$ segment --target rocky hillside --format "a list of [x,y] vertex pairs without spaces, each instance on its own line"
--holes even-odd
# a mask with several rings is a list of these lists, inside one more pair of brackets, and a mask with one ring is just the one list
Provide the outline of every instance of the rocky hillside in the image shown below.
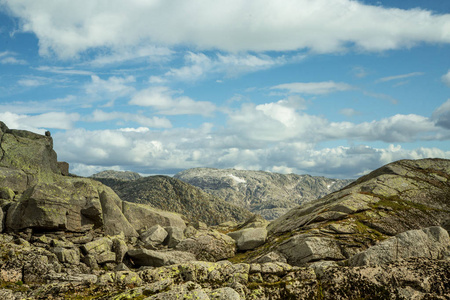
[[[383,241],[391,241],[391,237],[408,231],[421,229],[432,226],[440,226],[448,229],[450,218],[450,161],[441,159],[426,159],[422,160],[403,160],[389,164],[359,179],[347,187],[318,200],[312,201],[290,211],[285,215],[272,222],[268,227],[269,242],[255,251],[246,253],[245,260],[264,260],[267,255],[280,257],[291,265],[304,266],[309,263],[322,260],[347,261],[358,264],[355,255]],[[407,240],[412,246],[424,240],[423,233],[415,232],[417,240]],[[427,245],[425,252],[431,250]]]
[[[166,176],[154,176],[144,177],[134,180],[128,180],[114,179],[110,177],[101,178],[103,172],[92,176],[97,180],[112,188],[118,194],[122,200],[137,203],[147,204],[159,209],[183,214],[188,220],[192,221],[199,220],[209,225],[216,225],[223,222],[230,221],[242,222],[249,218],[252,214],[247,210],[226,202],[191,185],[174,178]],[[119,172],[114,172],[116,178],[118,177],[123,178]]]
[[[213,228],[199,221],[186,223],[181,215],[156,209],[147,205],[123,201],[108,187],[95,180],[70,176],[67,163],[58,163],[49,134],[43,136],[24,131],[10,130],[0,121],[0,272],[0,299],[220,299],[446,299],[450,298],[450,263],[449,210],[450,160],[434,160],[402,161],[390,164],[358,180],[343,190],[305,204],[267,225],[267,221],[256,215],[239,225],[229,222]],[[157,189],[164,195],[166,186],[162,183]]]
[[93,175],[90,177],[95,179],[98,178],[103,179],[107,179],[122,180],[127,181],[140,179],[142,177],[139,173],[128,171],[105,170],[105,171],[100,172]]
[[260,171],[237,170],[231,169],[196,168],[190,169],[177,173],[174,177],[188,183],[198,187],[207,192],[226,200],[226,201],[248,209],[252,212],[260,215],[269,220],[275,219],[300,204],[317,199],[342,188],[352,182],[352,180],[347,180],[331,179],[323,177],[316,177],[308,175],[282,174]]

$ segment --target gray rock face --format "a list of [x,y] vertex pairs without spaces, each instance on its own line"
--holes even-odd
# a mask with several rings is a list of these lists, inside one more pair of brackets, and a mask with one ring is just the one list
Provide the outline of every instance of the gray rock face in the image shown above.
[[166,232],[167,230],[168,235],[165,241],[163,242],[170,248],[172,248],[179,244],[181,241],[185,239],[184,232],[183,228],[168,226],[170,227],[165,227]]
[[133,249],[126,252],[132,259],[134,263],[138,266],[147,266],[158,267],[180,263],[182,263],[196,260],[195,256],[191,253],[182,251],[169,251],[165,252],[143,249]]
[[209,193],[241,207],[249,209],[251,212],[259,214],[269,220],[273,220],[287,212],[290,209],[308,201],[314,200],[340,189],[352,182],[352,180],[342,180],[304,175],[287,174],[287,175],[261,171],[255,171],[226,169],[197,168],[190,169],[177,173],[174,177],[181,180],[198,187]]
[[303,266],[309,262],[321,260],[341,260],[346,259],[342,252],[339,242],[331,238],[319,237],[306,237],[299,235],[291,238],[279,246],[278,251],[282,253],[286,258],[289,264],[297,266]]
[[216,261],[229,258],[234,256],[236,251],[236,247],[235,242],[232,238],[224,234],[212,230],[210,231],[198,231],[195,235],[180,242],[176,247],[177,250],[190,252],[194,254],[198,260]]
[[163,243],[166,238],[168,234],[166,230],[164,228],[159,225],[155,225],[145,231],[140,235],[140,239],[145,243],[143,244],[159,244]]
[[413,257],[420,257],[432,259],[443,259],[450,248],[450,240],[448,232],[442,228],[437,226],[436,226],[418,230],[412,230],[401,233],[378,244],[350,258],[349,263],[352,266],[373,265],[377,265],[390,263],[400,259],[407,259]]
[[144,228],[149,228],[156,225],[167,226],[171,226],[178,227],[183,229],[186,228],[185,222],[179,214],[164,211],[151,207],[147,205],[127,202],[122,202],[123,208],[123,213],[126,218],[132,225],[136,230],[140,230]]
[[233,232],[229,233],[228,232],[228,236],[232,237],[236,242],[238,249],[243,251],[247,250],[251,250],[261,245],[266,241],[267,235],[267,230],[264,228],[248,228]]

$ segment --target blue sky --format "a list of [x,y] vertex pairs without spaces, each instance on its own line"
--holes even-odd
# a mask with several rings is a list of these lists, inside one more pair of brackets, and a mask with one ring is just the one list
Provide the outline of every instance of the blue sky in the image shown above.
[[51,130],[59,160],[70,162],[72,173],[86,176],[105,169],[129,170],[147,174],[172,174],[187,168],[204,167],[250,169],[287,173],[310,174],[341,178],[354,178],[394,160],[433,157],[450,158],[450,1],[426,1],[272,0],[162,1],[158,0],[108,1],[65,1],[0,0],[0,119],[10,127],[42,133]]

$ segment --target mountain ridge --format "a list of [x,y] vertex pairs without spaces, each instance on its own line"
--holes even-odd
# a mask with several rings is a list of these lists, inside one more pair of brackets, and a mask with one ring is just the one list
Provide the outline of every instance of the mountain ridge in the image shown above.
[[354,181],[352,180],[332,179],[321,176],[302,175],[294,174],[283,174],[264,171],[206,168],[194,168],[182,171],[174,175],[175,178],[179,179],[198,187],[209,193],[218,196],[226,201],[248,209],[252,212],[262,215],[266,219],[271,220],[275,219],[298,205],[324,196],[330,193],[340,189]]

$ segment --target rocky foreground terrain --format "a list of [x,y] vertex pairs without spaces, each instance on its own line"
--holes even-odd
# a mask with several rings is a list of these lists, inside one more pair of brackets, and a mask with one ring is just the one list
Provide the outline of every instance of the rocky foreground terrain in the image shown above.
[[200,168],[190,169],[177,173],[174,177],[199,188],[228,202],[249,210],[254,213],[258,214],[269,220],[274,220],[300,204],[320,198],[332,192],[339,190],[352,182],[352,180],[333,179],[317,176],[290,174],[280,174],[271,172],[227,169]]
[[450,240],[449,236],[450,196],[450,161],[437,159],[393,162],[359,179],[346,188],[298,207],[270,223],[256,215],[238,225],[229,221],[213,227],[202,222],[188,219],[179,214],[159,210],[148,205],[124,201],[108,187],[93,179],[70,176],[67,163],[58,162],[52,147],[52,137],[11,129],[0,123],[0,299],[450,299]]

